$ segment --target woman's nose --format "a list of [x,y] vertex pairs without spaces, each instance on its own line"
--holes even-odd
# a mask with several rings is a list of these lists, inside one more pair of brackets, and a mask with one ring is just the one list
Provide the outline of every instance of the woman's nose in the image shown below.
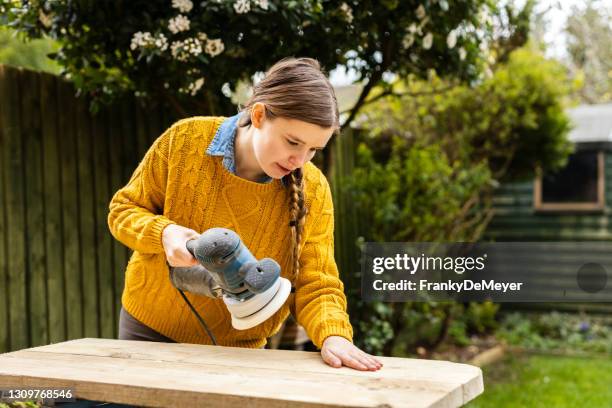
[[306,156],[306,154],[302,154],[298,155],[290,156],[289,161],[291,164],[293,166],[297,168],[298,167],[302,167],[304,163]]

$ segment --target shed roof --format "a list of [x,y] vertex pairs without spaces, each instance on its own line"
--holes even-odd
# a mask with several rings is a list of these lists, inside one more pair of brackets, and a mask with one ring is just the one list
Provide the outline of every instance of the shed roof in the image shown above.
[[573,142],[577,143],[590,142],[612,142],[612,102],[607,104],[585,105],[581,105],[575,108],[568,110],[568,114],[574,127],[569,135],[569,139]]

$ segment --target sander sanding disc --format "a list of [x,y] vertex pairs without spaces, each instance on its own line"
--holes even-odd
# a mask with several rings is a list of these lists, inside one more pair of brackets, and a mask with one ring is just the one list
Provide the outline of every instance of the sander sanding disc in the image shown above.
[[249,315],[241,317],[235,316],[232,312],[232,302],[224,299],[229,311],[232,316],[232,326],[238,330],[245,330],[253,327],[265,321],[269,318],[281,308],[290,294],[291,290],[291,282],[285,278],[279,278],[279,283],[277,291],[271,298],[267,304],[257,311]]

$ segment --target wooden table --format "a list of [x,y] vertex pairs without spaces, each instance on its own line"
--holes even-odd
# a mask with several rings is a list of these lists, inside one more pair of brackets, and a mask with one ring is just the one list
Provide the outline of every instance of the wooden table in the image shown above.
[[483,391],[482,373],[479,368],[464,364],[418,359],[379,357],[385,366],[377,372],[363,372],[344,367],[335,369],[326,365],[318,352],[233,348],[229,347],[86,338],[22,350],[0,355],[0,388],[18,387],[73,388],[78,399],[101,401],[156,407],[283,407],[454,407],[467,403]]

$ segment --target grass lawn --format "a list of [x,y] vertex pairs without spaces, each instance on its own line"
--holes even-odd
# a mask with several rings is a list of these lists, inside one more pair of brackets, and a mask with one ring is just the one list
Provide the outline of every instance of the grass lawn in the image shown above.
[[483,369],[485,392],[466,406],[471,408],[482,407],[598,407],[612,407],[612,358],[592,357],[565,357],[545,355],[533,355],[529,356],[510,356],[499,362]]

